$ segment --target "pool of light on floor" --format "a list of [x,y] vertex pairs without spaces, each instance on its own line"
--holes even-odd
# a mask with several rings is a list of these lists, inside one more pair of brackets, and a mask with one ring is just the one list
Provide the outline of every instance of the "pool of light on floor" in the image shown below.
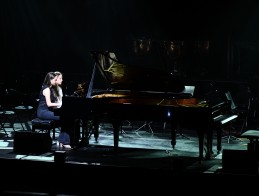
[[47,156],[42,156],[26,155],[17,155],[16,154],[15,159],[26,160],[30,160],[45,161],[54,161],[54,156],[46,157]]
[[[8,142],[10,141],[0,140],[0,149],[7,149],[10,143]],[[11,146],[10,149],[12,148]]]

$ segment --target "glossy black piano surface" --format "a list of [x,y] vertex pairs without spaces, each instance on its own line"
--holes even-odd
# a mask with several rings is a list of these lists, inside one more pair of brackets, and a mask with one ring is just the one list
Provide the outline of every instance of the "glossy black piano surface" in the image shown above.
[[[114,125],[114,146],[116,150],[119,145],[119,131],[122,120],[132,120],[155,121],[167,122],[171,123],[171,135],[172,139],[171,143],[173,148],[176,144],[176,127],[180,124],[185,127],[190,128],[196,131],[199,137],[200,159],[204,157],[203,153],[204,145],[204,138],[207,134],[207,149],[212,149],[213,119],[215,110],[213,110],[205,104],[198,104],[197,100],[193,98],[185,99],[166,99],[158,98],[148,99],[138,98],[106,97],[100,98],[101,94],[98,98],[72,97],[64,97],[62,107],[57,114],[62,115],[67,115],[71,118],[79,118],[85,121],[94,120],[97,125],[104,119]],[[217,115],[221,114],[224,109],[227,110],[228,104],[223,105]],[[94,132],[94,136],[97,140],[99,135],[97,127]],[[207,150],[206,158],[210,157],[213,152]],[[86,132],[84,137],[88,136],[90,130],[85,130]],[[81,141],[87,142],[85,138]]]
[[[61,108],[55,112],[58,115],[67,115],[72,118],[79,118],[84,120],[84,122],[91,120],[95,128],[94,135],[97,141],[98,137],[98,124],[104,118],[113,124],[114,130],[114,148],[118,150],[119,142],[119,129],[123,120],[128,120],[159,121],[171,123],[171,142],[173,148],[176,144],[176,129],[178,125],[189,127],[197,131],[199,139],[199,147],[200,153],[199,158],[203,160],[204,138],[206,134],[206,148],[208,149],[205,156],[208,158],[212,155],[212,140],[214,117],[223,113],[229,109],[230,103],[220,100],[217,104],[204,101],[193,97],[193,93],[186,93],[184,83],[177,77],[168,72],[150,70],[146,70],[126,67],[128,65],[121,64],[113,53],[102,53],[96,52],[92,54],[101,73],[109,85],[105,93],[91,93],[90,97],[88,88],[88,95],[78,97],[74,96],[67,96],[63,97],[63,104]],[[85,135],[89,135],[89,128],[85,128]]]

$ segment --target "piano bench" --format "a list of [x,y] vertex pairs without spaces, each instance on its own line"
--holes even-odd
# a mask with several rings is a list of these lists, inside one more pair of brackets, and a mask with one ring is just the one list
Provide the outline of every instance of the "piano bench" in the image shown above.
[[35,132],[38,128],[41,131],[45,131],[49,133],[50,134],[51,129],[53,132],[52,140],[53,139],[55,139],[55,129],[60,127],[59,121],[51,120],[46,120],[38,118],[34,118],[31,122],[32,126],[32,132]]
[[240,137],[242,138],[246,138],[249,139],[250,143],[248,143],[248,151],[257,152],[259,151],[259,142],[258,144],[259,136],[259,130],[248,130],[244,132],[243,132]]

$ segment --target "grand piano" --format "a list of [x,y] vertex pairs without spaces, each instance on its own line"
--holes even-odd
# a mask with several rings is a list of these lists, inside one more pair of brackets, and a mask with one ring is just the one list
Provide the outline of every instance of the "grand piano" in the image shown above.
[[[119,150],[119,134],[121,125],[124,120],[136,121],[153,121],[166,122],[171,124],[171,142],[172,148],[175,148],[176,142],[176,134],[178,126],[185,127],[189,127],[197,132],[199,140],[199,159],[210,159],[213,153],[212,149],[213,133],[213,129],[216,117],[221,116],[230,109],[230,103],[226,101],[219,101],[215,103],[206,100],[202,100],[193,96],[193,86],[184,86],[184,83],[179,76],[165,70],[149,68],[150,69],[131,66],[120,62],[115,53],[111,52],[93,51],[91,54],[94,60],[93,74],[88,86],[87,92],[80,95],[67,96],[63,97],[63,104],[61,108],[55,112],[57,115],[66,116],[62,119],[71,118],[78,118],[82,120],[83,124],[83,133],[81,142],[88,144],[89,135],[93,132],[96,140],[98,140],[98,125],[101,120],[105,119],[113,125],[114,133],[114,150]],[[93,83],[96,70],[97,67],[101,74],[108,84],[108,88],[101,90],[93,90]]]

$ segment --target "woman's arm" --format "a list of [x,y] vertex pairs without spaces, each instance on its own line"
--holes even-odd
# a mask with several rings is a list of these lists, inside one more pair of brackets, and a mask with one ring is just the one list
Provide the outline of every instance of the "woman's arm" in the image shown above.
[[50,88],[47,88],[43,90],[43,95],[45,96],[46,102],[48,107],[60,107],[61,105],[61,103],[57,102],[58,103],[51,102],[50,95]]
[[62,102],[63,92],[61,87],[59,86],[58,88],[59,96],[57,98],[57,102],[61,105],[56,107],[59,108],[62,106]]

